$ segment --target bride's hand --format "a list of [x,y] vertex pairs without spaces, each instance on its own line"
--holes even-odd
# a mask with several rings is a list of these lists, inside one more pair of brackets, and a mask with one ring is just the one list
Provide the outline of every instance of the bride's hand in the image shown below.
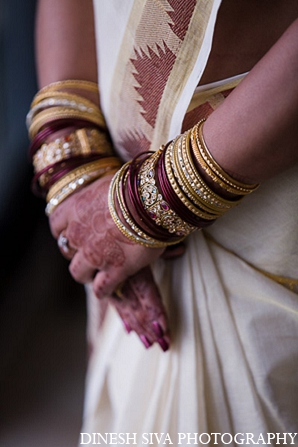
[[[71,261],[69,269],[73,277],[77,282],[86,283],[92,283],[95,294],[99,298],[109,296],[112,303],[116,308],[128,331],[134,330],[147,348],[155,342],[159,343],[163,350],[167,350],[170,342],[168,324],[164,307],[158,289],[155,284],[150,267],[144,268],[161,255],[165,258],[180,256],[185,249],[182,244],[166,249],[149,249],[130,241],[118,230],[110,216],[107,200],[108,192],[111,176],[99,180],[79,191],[60,204],[50,217],[50,224],[52,233],[57,239],[62,254]],[[121,291],[121,300],[119,296],[119,285],[123,285]]]
[[123,322],[127,332],[135,331],[146,348],[149,348],[153,343],[157,342],[164,351],[168,350],[170,344],[170,340],[168,322],[165,309],[158,289],[155,283],[150,267],[145,267],[137,273],[129,278],[122,286],[118,287],[109,299],[111,304],[116,308]]
[[50,224],[52,233],[58,242],[63,255],[71,260],[69,268],[71,274],[76,281],[82,283],[92,282],[95,295],[99,298],[112,295],[118,285],[158,258],[165,249],[147,248],[131,241],[122,234],[111,218],[108,206],[108,193],[111,175],[98,180],[72,195],[59,205],[50,216]]

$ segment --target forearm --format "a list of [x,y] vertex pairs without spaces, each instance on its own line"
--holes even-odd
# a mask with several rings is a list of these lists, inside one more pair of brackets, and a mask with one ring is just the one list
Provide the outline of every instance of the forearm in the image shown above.
[[[39,84],[40,88],[46,85],[56,81],[68,79],[77,79],[97,82],[97,67],[95,43],[93,8],[92,0],[39,0],[38,6],[36,28],[36,48],[37,70]],[[97,100],[95,94],[92,99]]]
[[297,124],[298,110],[298,84],[297,80],[298,66],[298,19],[293,24],[267,54],[254,68],[245,79],[224,102],[207,120],[204,127],[204,135],[208,148],[218,163],[227,171],[239,178],[254,183],[262,182],[298,162],[298,128]]

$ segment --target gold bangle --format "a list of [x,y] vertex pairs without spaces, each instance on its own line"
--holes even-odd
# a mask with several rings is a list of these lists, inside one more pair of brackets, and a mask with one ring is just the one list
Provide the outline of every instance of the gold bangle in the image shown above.
[[77,110],[86,111],[90,113],[101,113],[100,109],[97,104],[96,104],[82,96],[67,93],[53,92],[47,92],[42,95],[38,95],[33,101],[30,106],[30,110],[27,115],[26,124],[28,129],[32,123],[34,119],[42,110],[56,106],[72,108]]
[[106,166],[102,165],[96,169],[88,171],[71,179],[68,183],[63,184],[63,187],[56,192],[49,200],[46,207],[45,212],[48,217],[53,211],[56,207],[72,194],[78,190],[94,181],[107,175],[114,174],[118,167],[114,167],[111,165]]
[[121,192],[121,186],[124,185],[126,179],[128,174],[125,174],[126,169],[127,165],[123,168],[121,168],[119,172],[115,181],[115,187],[116,197],[123,217],[125,221],[133,231],[138,236],[144,240],[151,243],[156,247],[164,247],[172,244],[176,244],[182,240],[180,239],[176,239],[172,242],[166,242],[158,240],[150,236],[146,233],[140,228],[138,226],[131,218],[125,205]]
[[[203,182],[195,168],[191,163],[191,161],[187,155],[186,139],[188,139],[189,133],[181,136],[174,146],[173,149],[173,171],[181,188],[194,205],[195,205],[200,209],[209,213],[216,218],[220,216],[223,210],[216,207],[211,203],[211,191],[206,195],[207,189],[203,187]],[[210,197],[210,201],[208,203],[208,197]]]
[[39,90],[37,94],[43,93],[49,91],[55,91],[63,89],[77,89],[89,91],[97,93],[99,92],[98,85],[97,83],[91,81],[79,80],[62,80],[64,81],[59,81],[51,83],[48,85]]
[[64,186],[69,184],[79,178],[85,175],[89,175],[90,173],[100,169],[113,168],[120,168],[120,162],[118,158],[114,157],[110,157],[101,159],[84,164],[74,169],[67,174],[66,174],[53,184],[49,190],[46,199],[47,203],[60,191],[64,188]]
[[106,168],[101,168],[96,171],[86,174],[67,185],[52,198],[48,203],[45,210],[45,213],[48,217],[57,207],[60,204],[67,198],[71,195],[78,190],[94,181],[104,177],[104,176],[113,174],[118,170],[108,167]]
[[44,93],[39,92],[35,95],[31,103],[30,108],[31,109],[45,100],[54,100],[59,99],[63,100],[81,102],[88,106],[89,107],[94,107],[99,108],[99,106],[90,100],[86,98],[83,96],[71,93],[69,93],[61,91],[53,91],[49,90],[49,91],[42,92]]
[[190,138],[187,142],[187,151],[185,151],[185,163],[188,168],[189,166],[190,177],[194,183],[194,184],[199,186],[195,191],[197,194],[199,199],[203,201],[209,208],[215,211],[221,215],[236,206],[242,201],[243,197],[236,199],[229,200],[222,197],[215,193],[204,181],[198,171],[194,163],[192,156],[191,149],[194,143],[194,129],[191,129],[189,134]]
[[174,191],[183,204],[194,214],[199,217],[208,220],[214,220],[214,216],[212,216],[208,213],[202,212],[195,206],[192,203],[185,195],[182,191],[175,177],[172,169],[173,155],[173,147],[177,140],[176,138],[167,148],[165,154],[165,168],[168,179]]
[[203,120],[195,126],[194,125],[196,140],[196,144],[193,145],[194,156],[196,156],[202,167],[210,177],[224,189],[234,194],[240,195],[245,195],[249,194],[257,189],[259,185],[257,184],[252,185],[246,184],[239,182],[228,175],[218,164],[212,156],[208,149],[206,144],[204,140],[202,131],[204,120]]
[[38,115],[34,120],[29,129],[29,135],[31,139],[34,138],[39,131],[44,125],[56,120],[67,119],[79,119],[86,120],[100,127],[104,127],[105,123],[101,114],[99,113],[94,113],[84,112],[79,110],[63,108],[59,107],[54,107],[41,111]]
[[[137,234],[129,229],[121,220],[117,213],[114,198],[116,190],[116,183],[119,177],[119,170],[113,178],[110,185],[108,199],[108,203],[110,214],[115,224],[121,233],[127,238],[135,243],[142,245],[148,248],[163,248],[172,244],[168,243],[164,243],[157,240],[145,238]],[[121,169],[123,173],[123,170],[131,163],[127,162]]]
[[155,170],[156,164],[162,151],[160,150],[155,153],[147,160],[141,166],[138,177],[138,190],[141,201],[148,216],[158,225],[165,229],[170,233],[174,233],[178,236],[185,236],[196,230],[197,228],[189,224],[182,219],[171,209],[169,204],[164,199],[157,187],[155,179]]
[[176,178],[181,188],[194,205],[205,211],[209,212],[216,215],[218,214],[218,210],[214,209],[201,199],[200,195],[196,192],[199,190],[199,186],[201,186],[201,182],[196,178],[196,182],[195,183],[194,172],[192,172],[190,164],[186,153],[186,135],[184,135],[184,138],[180,138],[178,142],[174,145],[173,152],[173,171]]
[[111,143],[107,134],[96,129],[83,128],[75,131],[70,134],[63,137],[42,145],[40,149],[33,155],[33,163],[35,172],[38,172],[42,170],[46,167],[70,158],[75,156],[84,155],[89,155],[92,153],[109,155],[113,154]]

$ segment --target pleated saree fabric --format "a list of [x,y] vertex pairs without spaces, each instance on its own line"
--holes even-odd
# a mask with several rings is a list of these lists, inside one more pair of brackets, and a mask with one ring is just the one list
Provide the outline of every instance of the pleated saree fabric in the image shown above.
[[[120,320],[113,309],[108,309],[100,326],[98,304],[89,292],[89,335],[92,348],[87,377],[83,433],[137,433],[137,445],[143,445],[145,433],[169,434],[174,445],[178,445],[179,433],[249,433],[256,437],[266,433],[298,432],[298,237],[297,230],[298,212],[298,168],[294,167],[265,184],[207,230],[196,232],[187,239],[187,250],[183,257],[169,261],[159,260],[152,268],[168,311],[173,341],[170,350],[164,354],[157,345],[146,351],[135,334],[126,335]],[[197,86],[206,65],[211,47],[219,1],[94,0],[99,66],[99,78],[102,106],[117,151],[125,159],[130,159],[140,151],[154,150],[211,113],[241,81],[242,76],[206,87]],[[237,445],[233,439],[228,445]],[[153,445],[159,445],[155,437]]]

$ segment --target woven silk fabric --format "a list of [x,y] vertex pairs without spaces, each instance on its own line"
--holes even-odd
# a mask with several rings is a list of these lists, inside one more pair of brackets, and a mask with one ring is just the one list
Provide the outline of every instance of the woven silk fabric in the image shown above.
[[[119,11],[119,2],[111,0],[110,2],[94,1],[98,34],[99,81],[103,108],[115,146],[127,160],[140,151],[158,148],[160,144],[177,135],[181,128],[181,122],[196,86],[205,67],[211,47],[213,32],[213,26],[220,3],[218,0],[190,0],[150,1],[142,0],[121,2],[121,11]],[[111,23],[117,21],[117,34]]]
[[[89,337],[92,348],[87,377],[83,432],[94,433],[137,433],[138,446],[142,445],[144,433],[168,433],[174,445],[178,445],[178,433],[250,433],[257,437],[262,433],[298,432],[298,299],[297,294],[298,260],[297,214],[298,202],[298,167],[293,167],[263,185],[252,195],[206,230],[188,236],[186,254],[179,259],[168,261],[160,260],[152,267],[168,311],[173,342],[166,354],[157,345],[146,351],[134,333],[127,335],[113,309],[108,309],[100,326],[98,303],[89,291]],[[223,82],[212,88],[196,88],[208,58],[219,2],[139,1],[95,0],[101,100],[116,149],[125,159],[142,150],[153,149],[210,114],[228,95],[241,79]],[[116,37],[113,22],[120,26]]]

